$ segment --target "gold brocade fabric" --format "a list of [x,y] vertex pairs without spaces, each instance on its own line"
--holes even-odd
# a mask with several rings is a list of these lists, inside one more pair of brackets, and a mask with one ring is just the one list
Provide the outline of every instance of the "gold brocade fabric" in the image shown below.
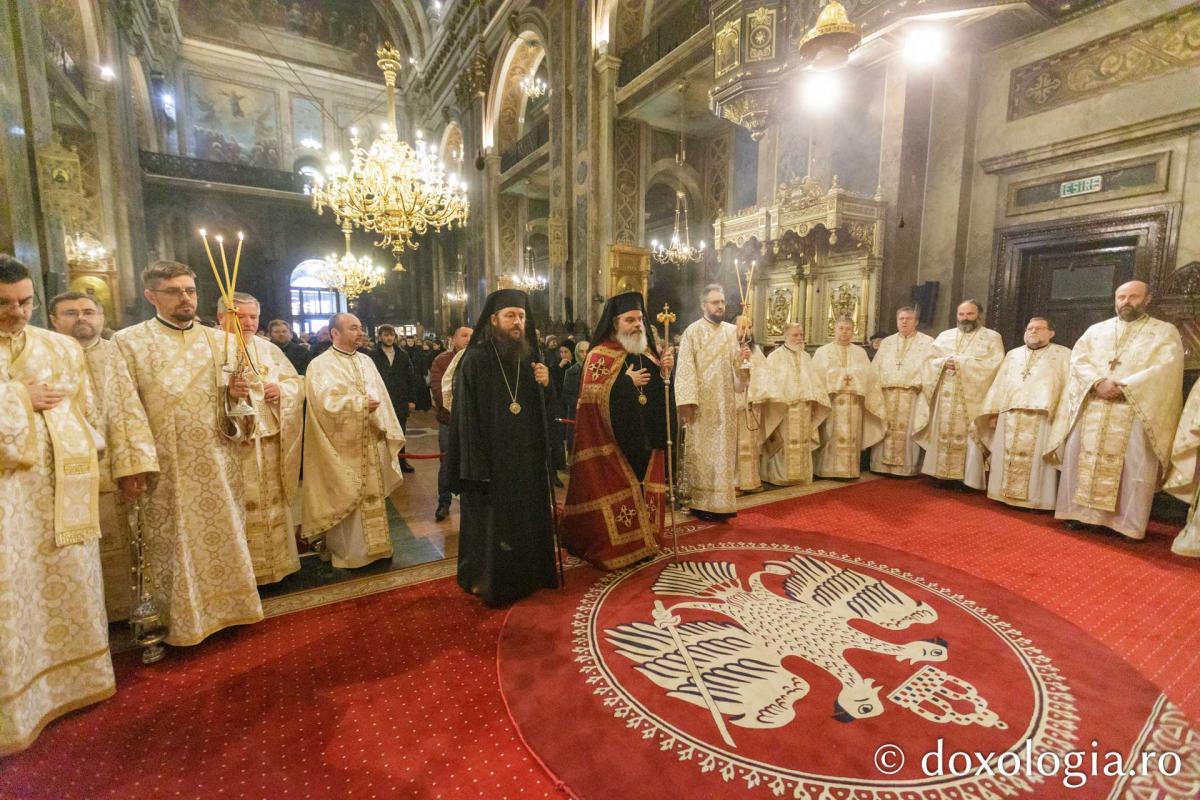
[[1002,492],[1005,497],[1024,501],[1029,499],[1029,490],[1034,460],[1041,457],[1041,453],[1036,452],[1036,445],[1041,427],[1046,421],[1046,412],[1038,410],[1020,409],[1013,409],[1005,412],[1004,446],[1005,450],[1002,465],[992,465],[993,469],[1002,468]]
[[[384,555],[391,550],[384,505],[386,468],[388,485],[401,482],[396,459],[405,439],[383,381],[369,357],[360,353],[344,354],[331,347],[311,362],[306,372],[306,420],[304,438],[303,536],[312,541],[360,509],[367,556]],[[370,399],[381,401],[374,411],[369,410]]]
[[959,377],[956,372],[947,371],[943,376],[937,396],[938,407],[934,415],[937,426],[935,478],[961,480],[965,474],[967,443],[969,428],[968,413],[961,394]]
[[825,422],[827,439],[820,452],[817,473],[823,477],[854,478],[859,476],[861,467],[863,407],[863,398],[858,394],[836,393],[830,396],[831,409]]
[[131,605],[131,561],[128,510],[118,496],[116,479],[144,473],[155,474],[159,469],[154,442],[148,419],[120,350],[113,342],[100,338],[84,350],[96,400],[97,416],[107,447],[99,458],[100,480],[99,512],[102,537],[100,551],[104,581],[106,610],[110,621],[126,619]]
[[736,327],[728,323],[712,324],[702,318],[689,326],[683,333],[677,359],[677,370],[675,378],[676,402],[678,406],[693,404],[697,406],[694,422],[687,427],[683,469],[691,489],[691,507],[715,513],[736,513],[736,486],[738,482],[738,444],[739,426],[735,395],[740,368]]
[[759,460],[762,441],[762,422],[760,410],[751,408],[740,408],[737,412],[739,425],[738,434],[738,489],[743,492],[756,492],[762,489]]
[[[43,412],[34,412],[25,387],[9,373],[8,347],[0,347],[0,758],[28,747],[47,723],[64,714],[112,695],[115,687],[108,643],[100,561],[96,539],[63,545],[56,541],[56,457],[60,443],[78,449],[95,448],[90,432],[66,435],[86,437],[66,442],[64,436],[52,438]],[[44,331],[33,335],[50,342],[46,349],[31,340],[21,354],[34,356],[38,362],[52,356],[59,381],[69,389],[63,404],[89,416],[86,368],[82,352],[74,341]],[[98,469],[94,456],[89,467],[92,498],[78,492],[67,495],[67,504],[85,509],[96,503]]]
[[919,387],[889,387],[883,389],[885,412],[885,434],[882,443],[882,460],[885,465],[900,467],[905,466],[908,441],[911,434],[910,425],[913,404],[919,397]]
[[75,339],[38,328],[26,327],[22,335],[9,339],[10,347],[0,349],[0,378],[21,383],[40,382],[64,390],[66,398],[54,407],[38,413],[34,418],[52,441],[53,458],[50,463],[55,474],[53,505],[55,540],[61,546],[100,539],[98,502],[99,470],[97,447],[103,448],[103,437],[98,433],[103,423],[97,415],[91,383],[82,350]]
[[231,436],[243,436],[225,414],[226,397],[221,372],[226,334],[196,325],[186,331],[175,330],[154,319],[119,331],[113,339],[124,357],[153,431],[161,471],[144,498],[143,532],[146,545],[146,576],[149,589],[164,615],[168,630],[167,643],[176,646],[194,645],[223,628],[262,620],[262,611],[245,536],[244,496],[241,460],[237,442]]
[[[251,384],[251,401],[258,414],[253,439],[239,442],[246,506],[246,536],[257,583],[261,585],[276,582],[301,568],[295,544],[292,505],[299,481],[304,398],[304,381],[277,346],[258,337],[252,337],[259,378]],[[281,395],[277,403],[270,403],[263,397],[263,386],[268,383],[278,384]]]
[[1073,500],[1076,504],[1103,511],[1112,512],[1116,510],[1125,455],[1135,414],[1133,406],[1129,402],[1108,401],[1091,394],[1085,401],[1078,422],[1081,426],[1082,444],[1081,454],[1076,465],[1077,483]]
[[106,448],[99,460],[101,493],[116,490],[116,479],[143,473],[157,473],[158,465],[154,441],[149,422],[126,364],[117,345],[111,341],[99,339],[84,351],[96,401],[96,418],[101,421]]

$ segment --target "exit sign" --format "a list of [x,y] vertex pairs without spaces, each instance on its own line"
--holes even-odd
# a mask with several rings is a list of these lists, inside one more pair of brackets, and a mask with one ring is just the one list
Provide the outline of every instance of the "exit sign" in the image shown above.
[[1098,175],[1059,183],[1059,197],[1064,198],[1102,191],[1102,176]]

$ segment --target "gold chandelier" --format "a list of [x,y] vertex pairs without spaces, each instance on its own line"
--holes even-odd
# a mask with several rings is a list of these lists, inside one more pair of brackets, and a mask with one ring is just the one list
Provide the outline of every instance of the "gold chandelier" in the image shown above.
[[[387,119],[368,149],[363,149],[357,136],[352,134],[349,163],[343,162],[337,152],[331,157],[323,177],[317,181],[312,192],[313,206],[319,214],[328,206],[340,224],[352,226],[382,236],[376,246],[389,246],[398,259],[405,249],[418,247],[415,239],[429,230],[465,224],[469,209],[465,180],[456,175],[448,175],[432,143],[425,142],[418,130],[415,147],[399,140],[395,128],[395,85],[400,63],[400,52],[388,44],[377,49],[378,64],[386,79]],[[395,269],[404,271],[398,262]]]
[[354,256],[351,251],[351,235],[352,229],[348,222],[343,222],[343,231],[345,238],[345,253],[339,257],[334,253],[327,256],[324,267],[318,272],[318,278],[329,288],[345,295],[348,302],[352,302],[362,294],[370,291],[384,282],[386,273],[383,267],[375,265],[369,258]]
[[[687,205],[684,192],[677,190],[673,232],[668,244],[662,244],[656,240],[651,242],[653,256],[656,261],[678,267],[688,263],[699,261],[706,248],[705,242],[701,241],[698,248],[691,247]],[[683,109],[686,98],[686,83],[682,81],[679,85],[680,96],[679,107],[679,143],[675,163],[681,168],[685,165],[686,155],[684,142]]]

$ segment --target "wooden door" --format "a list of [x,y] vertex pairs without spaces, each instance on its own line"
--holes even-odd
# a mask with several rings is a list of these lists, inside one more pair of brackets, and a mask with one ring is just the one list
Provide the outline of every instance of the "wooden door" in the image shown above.
[[[1020,333],[1030,317],[1041,316],[1049,319],[1056,332],[1055,343],[1071,347],[1089,326],[1115,315],[1113,296],[1117,286],[1134,278],[1137,242],[1074,243],[1070,246],[1035,250],[1026,253],[1021,271],[1022,287],[1018,320]],[[1006,343],[1009,347],[1018,346],[1022,340],[1018,333],[1017,339]]]

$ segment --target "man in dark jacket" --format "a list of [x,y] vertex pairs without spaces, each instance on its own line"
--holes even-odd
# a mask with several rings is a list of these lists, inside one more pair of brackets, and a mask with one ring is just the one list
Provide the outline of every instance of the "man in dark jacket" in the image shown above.
[[286,357],[300,375],[304,375],[311,357],[309,350],[295,338],[289,325],[285,320],[277,319],[270,322],[268,328],[269,339],[280,348]]
[[[430,388],[439,426],[439,453],[448,453],[450,422],[450,411],[445,407],[442,389],[442,379],[456,353],[466,347],[473,333],[473,328],[463,326],[457,329],[450,340],[450,348],[440,354],[433,360],[430,370]],[[442,521],[449,515],[452,496],[449,479],[447,458],[444,454],[440,463],[438,479],[438,503],[435,515],[436,521]]]
[[[377,332],[379,347],[369,353],[383,379],[402,429],[406,431],[409,412],[415,409],[415,401],[418,378],[409,357],[396,342],[396,332],[393,326],[385,324],[379,327]],[[415,470],[401,457],[400,464],[402,472],[409,473]]]

